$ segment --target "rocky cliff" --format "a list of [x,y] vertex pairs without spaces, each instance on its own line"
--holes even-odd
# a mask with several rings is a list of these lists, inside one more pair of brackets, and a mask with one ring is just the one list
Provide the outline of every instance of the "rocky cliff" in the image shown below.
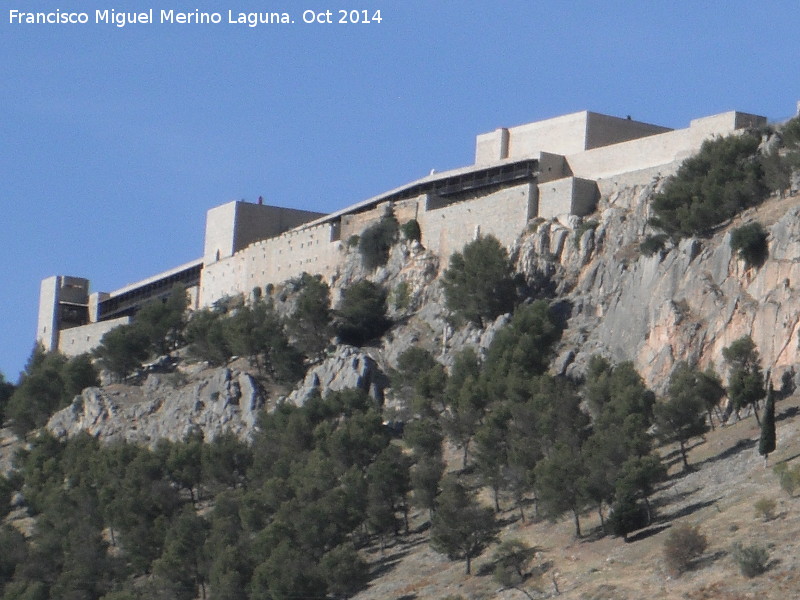
[[[577,226],[573,223],[545,222],[521,239],[516,249],[517,267],[544,293],[561,299],[571,312],[555,367],[569,374],[579,374],[591,353],[600,352],[617,361],[631,359],[650,386],[662,391],[676,361],[687,360],[725,372],[721,349],[743,335],[750,335],[758,347],[765,371],[769,368],[778,387],[785,372],[792,373],[798,357],[797,329],[800,300],[800,198],[772,199],[757,209],[751,209],[707,239],[686,239],[648,257],[638,250],[648,231],[649,201],[661,184],[656,178],[649,184],[623,187],[603,197],[594,216],[596,227]],[[769,258],[760,268],[746,266],[730,249],[730,230],[756,219],[768,228]]]
[[[649,232],[650,201],[671,170],[641,173],[601,182],[602,195],[595,214],[583,219],[575,217],[533,221],[512,249],[512,257],[534,296],[557,301],[567,323],[552,370],[580,378],[590,355],[600,352],[615,361],[632,360],[649,385],[663,392],[675,362],[686,359],[726,374],[721,350],[742,335],[750,335],[758,346],[765,371],[770,369],[777,388],[793,377],[798,354],[797,334],[800,306],[800,197],[776,198],[737,217],[708,239],[686,239],[648,257],[638,247]],[[366,273],[355,249],[349,249],[331,287],[334,304],[345,287],[365,276],[385,286],[389,293],[389,313],[396,324],[379,345],[361,349],[341,345],[322,363],[311,368],[302,382],[286,398],[300,404],[310,392],[359,387],[369,392],[378,404],[392,399],[387,375],[401,352],[415,343],[428,348],[445,364],[450,364],[455,352],[468,345],[485,352],[495,332],[508,320],[504,315],[483,331],[470,325],[455,331],[448,324],[442,289],[438,283],[440,259],[416,242],[403,242],[393,247],[387,266]],[[107,439],[123,439],[151,443],[161,437],[180,439],[191,428],[201,428],[208,439],[227,428],[246,438],[255,426],[257,410],[285,395],[261,389],[245,367],[193,371],[180,382],[154,374],[140,387],[122,386],[86,390],[72,405],[54,416],[47,427],[62,436],[84,430]],[[730,251],[730,230],[756,219],[768,228],[769,259],[759,268],[749,267]],[[286,313],[292,305],[291,291],[276,291],[279,309]]]

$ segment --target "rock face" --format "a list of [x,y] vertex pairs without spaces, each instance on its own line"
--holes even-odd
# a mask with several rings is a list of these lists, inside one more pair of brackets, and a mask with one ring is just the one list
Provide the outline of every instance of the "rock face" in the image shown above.
[[[580,378],[591,355],[599,352],[614,361],[632,360],[649,386],[662,393],[677,361],[688,360],[726,375],[721,349],[743,335],[750,335],[758,346],[764,370],[770,369],[777,388],[786,375],[794,376],[800,325],[800,198],[772,199],[756,210],[748,210],[709,239],[687,239],[646,257],[638,247],[650,230],[650,201],[664,181],[661,173],[645,173],[601,182],[602,195],[595,214],[582,220],[575,217],[533,221],[511,250],[512,257],[534,296],[556,301],[567,324],[551,368],[557,373]],[[389,314],[396,324],[377,346],[366,348],[340,346],[322,363],[310,369],[301,384],[285,398],[299,406],[315,389],[323,393],[353,387],[367,391],[379,405],[384,404],[388,370],[397,364],[398,355],[414,344],[424,346],[447,367],[457,352],[470,345],[482,355],[509,316],[503,315],[483,331],[470,325],[454,332],[447,321],[439,259],[417,242],[396,243],[385,266],[367,273],[355,248],[347,251],[331,286],[333,307],[344,288],[364,277],[387,288]],[[180,439],[192,428],[200,428],[208,440],[227,429],[246,439],[254,429],[257,413],[265,404],[265,394],[249,374],[230,367],[193,374],[188,384],[177,386],[166,376],[151,375],[142,387],[116,386],[89,389],[49,421],[48,428],[60,436],[84,430],[108,440],[127,440],[153,444],[158,438]],[[750,267],[733,255],[729,243],[731,229],[757,219],[768,229],[769,258],[760,268]],[[286,290],[285,312],[292,306],[291,290]]]
[[141,387],[119,385],[100,388],[87,388],[70,406],[55,414],[46,427],[57,436],[70,436],[83,431],[107,441],[124,441],[148,444],[153,444],[160,439],[180,440],[192,429],[201,429],[207,441],[227,430],[244,439],[254,430],[258,413],[265,403],[264,393],[253,377],[246,373],[224,368],[199,373],[190,384],[176,387],[167,376],[151,374]]
[[[676,362],[684,359],[715,368],[720,375],[726,372],[721,350],[742,335],[750,335],[758,347],[765,371],[771,369],[776,386],[798,360],[798,322],[800,307],[800,199],[771,200],[757,210],[749,210],[709,239],[686,239],[649,257],[641,254],[638,246],[648,232],[649,200],[658,189],[660,182],[623,188],[601,199],[597,227],[585,229],[578,240],[575,233],[557,222],[546,222],[520,240],[516,249],[517,266],[540,293],[562,299],[571,313],[557,360],[558,371],[580,375],[590,355],[599,351],[615,361],[632,360],[649,385],[662,391]],[[730,250],[730,230],[757,219],[768,228],[769,258],[761,268],[749,267]]]
[[297,405],[302,405],[311,393],[318,391],[324,394],[330,391],[337,391],[350,388],[358,388],[368,393],[379,405],[383,405],[384,391],[388,382],[374,359],[360,349],[350,346],[343,345],[338,347],[333,355],[329,357],[319,365],[309,370],[301,385],[288,396],[287,400]]

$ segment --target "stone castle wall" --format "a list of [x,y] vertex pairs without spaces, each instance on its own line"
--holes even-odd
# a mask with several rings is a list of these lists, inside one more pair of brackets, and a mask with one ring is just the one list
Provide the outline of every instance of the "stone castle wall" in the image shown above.
[[58,343],[57,347],[60,352],[70,357],[89,352],[99,345],[104,334],[118,326],[130,323],[130,317],[121,317],[118,318],[61,330],[59,334]]
[[[689,128],[674,131],[663,127],[586,111],[476,136],[476,165],[430,176],[326,216],[319,213],[236,201],[208,210],[199,288],[193,292],[193,307],[208,307],[226,296],[249,295],[253,290],[300,276],[304,272],[319,274],[330,281],[337,273],[347,240],[381,219],[389,208],[401,224],[415,218],[420,224],[423,245],[440,256],[443,269],[450,256],[479,235],[492,235],[509,248],[534,217],[553,218],[565,214],[585,216],[593,211],[600,192],[607,193],[612,181],[618,181],[620,175],[646,183],[697,151],[706,138],[765,124],[765,118],[734,111],[692,121]],[[73,323],[60,323],[59,318],[73,310],[69,301],[72,295],[88,296],[88,280],[60,276],[42,281],[37,337],[49,350],[57,347],[70,355],[93,348],[106,331],[119,324],[116,320],[69,328]],[[538,170],[522,184],[513,178],[479,183],[462,177],[490,177],[533,160]],[[455,182],[467,181],[466,186],[445,189],[435,185],[444,180]],[[126,288],[146,288],[157,276]],[[108,294],[93,294],[94,301]]]

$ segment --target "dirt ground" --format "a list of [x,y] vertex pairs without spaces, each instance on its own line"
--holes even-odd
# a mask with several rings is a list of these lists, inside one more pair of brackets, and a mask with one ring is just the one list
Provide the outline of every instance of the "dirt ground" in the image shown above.
[[[533,598],[556,597],[566,600],[713,600],[785,600],[800,598],[800,498],[791,498],[781,489],[771,467],[783,461],[793,466],[800,461],[800,395],[781,400],[776,406],[777,450],[770,457],[767,469],[758,451],[759,429],[753,416],[708,433],[704,439],[693,440],[688,459],[694,470],[684,474],[676,446],[659,449],[670,465],[669,475],[652,499],[656,512],[653,525],[630,536],[628,541],[601,533],[597,512],[587,512],[581,516],[584,537],[576,540],[571,517],[553,524],[546,521],[522,523],[508,502],[499,517],[505,524],[500,538],[518,538],[540,549],[531,565],[544,574],[527,580],[523,589]],[[432,600],[461,595],[465,599],[522,599],[526,596],[518,590],[501,590],[491,577],[491,548],[473,562],[473,576],[465,575],[463,561],[451,561],[430,549],[425,514],[414,514],[413,525],[417,528],[411,535],[386,549],[384,556],[376,546],[365,553],[376,575],[368,588],[357,595],[356,600]],[[662,557],[664,540],[672,526],[681,523],[697,525],[708,540],[708,549],[691,570],[678,577],[669,576]],[[735,542],[765,546],[771,556],[767,573],[748,580],[740,572],[729,552]],[[767,521],[755,515],[754,503],[762,497],[776,501],[775,517]]]

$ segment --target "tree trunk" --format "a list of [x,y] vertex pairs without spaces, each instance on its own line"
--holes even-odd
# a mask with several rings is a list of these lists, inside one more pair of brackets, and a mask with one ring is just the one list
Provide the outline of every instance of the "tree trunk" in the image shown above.
[[468,554],[466,557],[466,574],[469,575],[471,574],[471,558]]
[[500,512],[499,497],[499,493],[497,487],[493,487],[493,492],[495,508],[495,512],[498,513]]
[[602,531],[605,531],[605,523],[604,516],[602,508],[602,502],[599,502],[597,508],[598,514],[600,518]]
[[680,446],[680,450],[682,458],[684,471],[689,471],[690,467],[687,459],[687,455],[684,440],[679,441]]
[[582,535],[580,525],[579,515],[577,509],[573,509],[574,521],[576,532],[576,537],[581,539]]
[[760,418],[758,413],[757,402],[754,402],[752,406],[755,417],[759,426],[761,425]]

